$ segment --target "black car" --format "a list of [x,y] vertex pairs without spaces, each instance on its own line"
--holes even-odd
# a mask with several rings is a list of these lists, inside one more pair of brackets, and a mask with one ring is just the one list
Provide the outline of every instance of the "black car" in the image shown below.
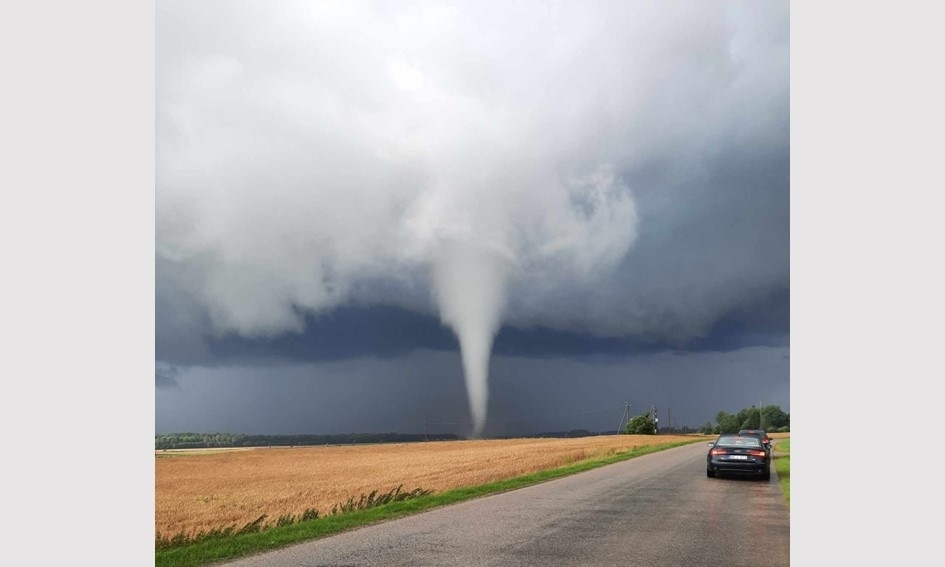
[[771,440],[767,434],[765,430],[759,429],[743,429],[738,432],[739,435],[756,435],[760,437],[762,441],[766,448],[770,450],[772,446]]
[[708,443],[710,448],[707,455],[706,475],[712,479],[718,475],[727,474],[749,475],[759,477],[763,480],[769,480],[771,455],[759,436],[755,435],[722,434],[713,442]]

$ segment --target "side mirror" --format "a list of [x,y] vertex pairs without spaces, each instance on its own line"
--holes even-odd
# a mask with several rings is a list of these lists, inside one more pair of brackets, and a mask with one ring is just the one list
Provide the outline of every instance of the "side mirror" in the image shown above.
[[712,447],[716,444],[713,442],[709,442],[706,444],[710,447]]

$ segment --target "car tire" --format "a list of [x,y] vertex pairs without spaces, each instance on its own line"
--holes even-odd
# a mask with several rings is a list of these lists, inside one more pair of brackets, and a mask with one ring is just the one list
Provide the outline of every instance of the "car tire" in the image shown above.
[[716,472],[709,469],[707,469],[706,472],[707,477],[711,478],[715,478],[716,476]]
[[767,471],[763,473],[761,479],[764,481],[769,481],[770,479],[770,471]]

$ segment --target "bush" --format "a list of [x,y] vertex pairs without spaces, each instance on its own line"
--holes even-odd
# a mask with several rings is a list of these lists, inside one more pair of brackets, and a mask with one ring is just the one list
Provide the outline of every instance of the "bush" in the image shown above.
[[634,434],[655,435],[657,432],[656,422],[651,418],[649,414],[643,414],[635,417],[630,420],[625,428],[625,433],[630,434]]

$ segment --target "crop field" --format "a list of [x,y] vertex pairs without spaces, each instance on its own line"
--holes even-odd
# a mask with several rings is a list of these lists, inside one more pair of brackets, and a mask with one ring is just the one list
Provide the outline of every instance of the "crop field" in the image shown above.
[[232,526],[241,527],[266,514],[264,525],[274,524],[283,515],[300,515],[310,509],[317,509],[322,516],[329,515],[333,506],[375,491],[387,493],[401,486],[404,492],[419,488],[436,492],[488,483],[591,459],[604,457],[646,446],[701,439],[699,435],[615,435],[562,439],[524,439],[456,441],[392,444],[155,452],[155,528],[157,537],[172,537],[178,534],[193,534]]

